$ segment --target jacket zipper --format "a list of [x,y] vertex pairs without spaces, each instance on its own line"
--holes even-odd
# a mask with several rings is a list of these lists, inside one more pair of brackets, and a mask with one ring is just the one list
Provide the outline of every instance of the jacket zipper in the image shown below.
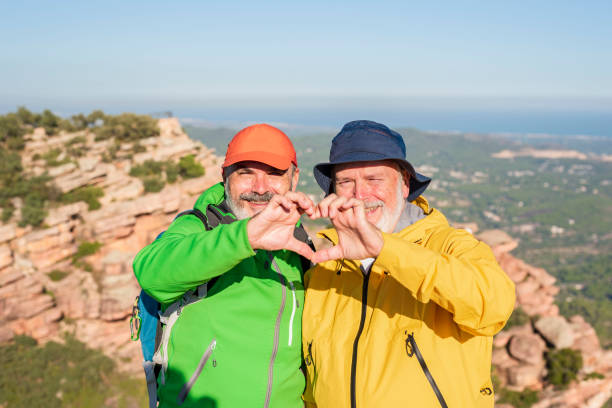
[[[407,334],[406,343],[406,350],[409,357],[416,355],[422,369],[434,392],[442,408],[448,408],[446,403],[440,390],[427,366],[414,338],[414,333]],[[408,351],[408,346],[410,346],[410,351]]]
[[271,396],[273,380],[273,374],[274,364],[278,350],[280,333],[280,327],[282,315],[284,311],[287,295],[286,290],[286,280],[274,258],[270,252],[269,257],[271,264],[278,274],[282,285],[282,299],[280,308],[276,318],[274,338],[274,343],[268,371],[268,381],[266,397],[264,406],[265,408],[269,407]]
[[288,280],[289,286],[290,284],[293,299],[291,316],[290,319],[288,338],[288,346],[292,346],[293,328],[293,324],[296,311],[299,306],[296,296],[296,293],[295,288],[293,282]]
[[195,371],[187,383],[185,383],[177,397],[177,401],[178,405],[182,405],[191,389],[201,374],[202,371],[216,346],[216,339],[213,339],[207,348],[202,356],[198,365]]
[[351,370],[351,387],[350,391],[351,403],[351,408],[356,408],[356,368],[357,364],[358,344],[361,335],[364,327],[366,315],[367,303],[367,298],[368,286],[370,274],[367,274],[364,278],[363,286],[362,291],[362,307],[361,314],[360,323],[354,342],[353,346],[353,350]]

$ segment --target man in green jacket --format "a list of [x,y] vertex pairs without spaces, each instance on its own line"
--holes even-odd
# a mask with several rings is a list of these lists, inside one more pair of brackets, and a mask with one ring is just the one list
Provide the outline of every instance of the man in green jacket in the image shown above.
[[193,213],[176,218],[162,237],[140,251],[134,260],[134,272],[142,288],[162,304],[163,335],[154,360],[163,366],[158,379],[159,407],[207,407],[224,408],[247,407],[303,407],[301,396],[305,383],[301,369],[301,318],[304,298],[303,275],[313,253],[309,239],[298,223],[301,213],[313,216],[314,204],[306,195],[295,191],[299,173],[295,151],[287,135],[272,126],[261,124],[244,128],[230,142],[223,167],[223,182],[209,188],[196,200]]

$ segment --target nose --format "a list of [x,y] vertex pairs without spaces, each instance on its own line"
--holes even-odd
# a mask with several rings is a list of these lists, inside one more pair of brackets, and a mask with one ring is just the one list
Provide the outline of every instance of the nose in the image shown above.
[[262,194],[268,191],[268,185],[267,174],[265,174],[259,173],[255,175],[252,186],[252,191],[253,191],[259,194]]
[[364,200],[370,196],[370,189],[368,183],[364,181],[360,180],[356,180],[354,186],[354,192],[353,196],[357,199],[360,200]]

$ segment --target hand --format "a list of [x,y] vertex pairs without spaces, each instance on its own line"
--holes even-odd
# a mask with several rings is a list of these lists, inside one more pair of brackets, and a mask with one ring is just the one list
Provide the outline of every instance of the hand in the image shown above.
[[317,251],[310,260],[314,263],[318,263],[334,259],[363,259],[371,257],[377,257],[381,250],[384,242],[381,231],[367,220],[363,201],[352,198],[339,197],[335,194],[331,194],[318,204],[314,217],[329,217],[338,234],[338,244],[331,248]]
[[274,195],[266,207],[260,212],[251,218],[247,224],[247,233],[250,245],[253,249],[274,250],[286,249],[297,253],[311,260],[314,253],[308,245],[296,239],[293,235],[296,224],[301,214],[305,213],[312,217],[315,213],[315,206],[311,199],[303,193],[299,192],[288,192],[283,195]]

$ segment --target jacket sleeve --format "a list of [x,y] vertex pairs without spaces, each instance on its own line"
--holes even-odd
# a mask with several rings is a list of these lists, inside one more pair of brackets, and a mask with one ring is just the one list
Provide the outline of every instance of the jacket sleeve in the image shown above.
[[186,292],[231,269],[243,260],[255,254],[248,241],[246,226],[247,220],[242,220],[227,224],[222,224],[207,232],[201,221],[192,215],[186,215],[175,220],[161,238],[142,249],[135,258],[133,265],[135,275],[141,287],[156,300],[164,304],[173,302]]
[[474,335],[492,336],[502,329],[513,310],[515,302],[514,284],[500,267],[489,247],[484,243],[477,240],[466,231],[451,229],[449,233],[441,239],[441,244],[434,246],[442,248],[438,251],[405,240],[395,235],[383,233],[384,244],[376,262],[405,286],[415,298],[424,303],[432,301],[451,313],[455,322],[463,330]]

